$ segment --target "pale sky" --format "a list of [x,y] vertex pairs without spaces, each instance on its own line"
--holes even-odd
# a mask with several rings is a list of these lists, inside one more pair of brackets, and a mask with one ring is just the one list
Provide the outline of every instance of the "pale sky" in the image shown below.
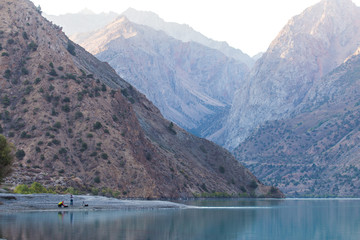
[[[40,5],[42,9],[46,14],[55,15],[78,12],[86,8],[91,10],[96,13],[114,11],[112,12],[123,13],[129,6],[138,10],[151,11],[157,14],[166,21],[188,24],[193,28],[206,36],[215,40],[228,42],[231,46],[235,47],[252,56],[260,52],[265,52],[271,42],[291,17],[299,14],[308,7],[309,7],[321,1],[319,0],[217,0],[125,0],[32,0],[36,6]],[[352,0],[356,5],[360,7],[360,0]]]

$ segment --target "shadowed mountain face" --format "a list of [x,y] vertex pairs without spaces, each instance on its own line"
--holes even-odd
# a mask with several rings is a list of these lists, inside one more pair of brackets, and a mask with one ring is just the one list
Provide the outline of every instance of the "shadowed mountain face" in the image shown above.
[[237,147],[249,134],[251,130],[268,120],[275,120],[288,117],[298,108],[313,85],[320,81],[325,81],[321,78],[344,62],[346,58],[355,52],[359,45],[360,33],[360,10],[349,0],[323,0],[318,4],[309,8],[299,15],[291,19],[272,43],[268,50],[256,64],[245,84],[240,87],[235,96],[226,127],[213,138],[230,149]]
[[125,17],[121,17],[104,28],[89,34],[85,39],[74,39],[86,49],[97,56],[100,60],[108,62],[122,77],[126,79],[149,98],[161,111],[165,117],[175,122],[186,129],[200,136],[207,136],[221,127],[223,116],[227,114],[235,91],[240,86],[248,71],[247,65],[226,56],[218,51],[193,42],[183,42],[170,37],[163,32],[141,25],[134,24]]
[[26,0],[9,0],[0,4],[0,11],[2,19],[0,23],[0,44],[1,48],[0,67],[0,97],[1,101],[0,122],[0,130],[17,148],[13,174],[5,180],[10,184],[30,183],[36,181],[48,186],[67,188],[71,186],[79,189],[123,197],[152,198],[174,198],[219,192],[232,195],[264,195],[283,196],[276,189],[264,186],[246,169],[241,165],[225,150],[206,140],[197,138],[164,119],[156,107],[134,88],[117,75],[109,65],[100,61],[67,38],[58,26],[52,24],[42,17],[32,3]]

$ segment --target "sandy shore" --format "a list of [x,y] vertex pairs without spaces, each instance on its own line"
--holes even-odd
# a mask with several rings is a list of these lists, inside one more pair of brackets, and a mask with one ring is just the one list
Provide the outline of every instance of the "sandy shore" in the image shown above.
[[[0,213],[22,211],[59,211],[57,204],[62,201],[70,207],[60,209],[63,211],[88,211],[95,210],[128,209],[147,209],[170,208],[185,208],[188,206],[184,205],[166,201],[154,201],[132,200],[122,200],[100,196],[78,195],[73,195],[74,202],[73,206],[70,206],[70,195],[44,194],[31,194],[27,195],[21,194],[10,194],[0,193]],[[82,206],[83,202],[89,206],[87,207]]]

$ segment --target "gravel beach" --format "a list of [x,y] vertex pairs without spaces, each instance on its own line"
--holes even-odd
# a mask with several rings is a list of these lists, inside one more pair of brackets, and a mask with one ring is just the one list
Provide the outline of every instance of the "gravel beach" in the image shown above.
[[[113,198],[109,198],[100,196],[78,195],[73,195],[74,202],[72,207],[70,204],[70,194],[63,195],[51,194],[30,194],[26,195],[22,194],[14,194],[0,193],[0,213],[8,212],[27,211],[59,211],[57,204],[62,201],[69,207],[61,208],[62,211],[81,211],[121,209],[147,209],[170,208],[187,208],[186,205],[165,201],[156,201],[134,200],[121,200]],[[88,204],[86,208],[83,203]]]

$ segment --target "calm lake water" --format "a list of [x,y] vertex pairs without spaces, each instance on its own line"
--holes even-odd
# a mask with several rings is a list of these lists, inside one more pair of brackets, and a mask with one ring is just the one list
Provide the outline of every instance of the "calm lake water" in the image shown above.
[[197,206],[199,208],[185,209],[148,210],[106,211],[78,212],[43,212],[0,214],[0,238],[9,239],[49,239],[53,240],[60,239],[119,239],[142,240],[182,239],[187,240],[193,239],[202,240],[216,239],[221,240],[229,239],[264,240],[309,240],[313,239],[326,240],[360,240],[360,199],[340,200],[329,199],[325,200],[263,200],[213,200],[186,202],[186,204]]

